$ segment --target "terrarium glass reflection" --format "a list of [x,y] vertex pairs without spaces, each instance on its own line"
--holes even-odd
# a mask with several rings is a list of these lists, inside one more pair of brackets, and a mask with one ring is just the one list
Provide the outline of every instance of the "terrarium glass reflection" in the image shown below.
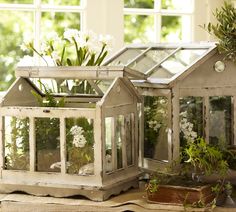
[[193,141],[198,137],[203,137],[203,128],[204,130],[203,123],[203,98],[201,97],[187,96],[188,97],[184,97],[180,98],[180,116],[179,120],[180,126],[180,144],[181,146],[185,146],[188,141]]
[[82,175],[93,175],[94,173],[94,123],[93,119],[88,119],[84,117],[80,117],[78,118],[66,118],[66,139],[67,161],[66,165],[67,169],[67,173],[71,174]]
[[13,117],[8,116],[4,117],[4,134],[5,152],[5,169],[10,170],[29,170],[29,118],[23,117]]
[[168,98],[163,96],[145,96],[144,99],[144,157],[147,158],[163,161],[168,161],[168,140],[167,136],[168,122]]
[[209,140],[210,144],[218,145],[220,143],[226,146],[231,144],[232,136],[232,112],[233,108],[232,105],[233,97],[229,96],[213,96],[209,98],[210,105],[209,124]]
[[58,118],[35,118],[35,123],[36,145],[36,170],[42,172],[60,172],[60,119]]

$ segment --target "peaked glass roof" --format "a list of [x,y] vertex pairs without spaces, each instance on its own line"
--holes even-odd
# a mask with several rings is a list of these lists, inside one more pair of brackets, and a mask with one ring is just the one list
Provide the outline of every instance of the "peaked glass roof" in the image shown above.
[[178,76],[185,71],[211,50],[216,46],[211,44],[206,45],[196,44],[169,46],[171,45],[162,45],[156,46],[140,46],[142,47],[134,46],[130,46],[125,48],[105,63],[105,65],[112,66],[126,66],[134,70],[142,73],[146,75],[149,80],[156,80],[160,79],[164,83],[168,83],[173,80]]

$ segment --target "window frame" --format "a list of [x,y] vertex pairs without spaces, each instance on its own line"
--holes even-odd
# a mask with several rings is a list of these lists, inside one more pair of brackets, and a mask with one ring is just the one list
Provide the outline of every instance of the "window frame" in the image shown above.
[[154,16],[154,32],[155,36],[153,42],[158,43],[162,42],[161,41],[161,35],[162,21],[162,17],[169,16],[178,16],[182,18],[182,17],[187,16],[189,20],[189,24],[188,26],[182,25],[182,31],[183,33],[181,41],[193,41],[194,37],[193,36],[194,25],[193,21],[194,17],[194,10],[195,0],[191,0],[191,7],[189,10],[167,9],[162,9],[161,6],[161,1],[159,0],[154,0],[154,6],[152,9],[140,8],[125,8],[125,5],[123,11],[124,12],[124,16],[127,15],[141,15]]

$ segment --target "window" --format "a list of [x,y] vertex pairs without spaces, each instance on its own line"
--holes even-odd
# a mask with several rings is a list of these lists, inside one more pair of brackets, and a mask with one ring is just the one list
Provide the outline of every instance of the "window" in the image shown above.
[[49,32],[55,31],[60,34],[64,32],[64,28],[75,28],[80,29],[83,27],[81,23],[82,16],[84,9],[84,5],[82,4],[82,0],[10,0],[0,0],[0,8],[1,12],[0,17],[0,32],[1,30],[0,39],[1,44],[0,61],[0,90],[6,90],[14,80],[14,73],[15,67],[20,58],[24,55],[23,51],[20,49],[20,45],[23,41],[25,39],[33,38],[35,47],[39,48],[40,39],[49,34]]
[[177,0],[124,0],[124,17],[125,43],[139,43],[162,42],[170,42],[187,41],[191,41],[192,39],[191,31],[192,27],[192,23],[193,7],[194,0],[187,0],[183,1]]

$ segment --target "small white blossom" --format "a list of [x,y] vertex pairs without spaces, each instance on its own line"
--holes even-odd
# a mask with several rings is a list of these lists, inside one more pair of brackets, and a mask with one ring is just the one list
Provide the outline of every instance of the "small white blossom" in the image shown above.
[[79,147],[80,148],[84,147],[87,142],[83,134],[84,132],[83,128],[79,126],[73,126],[70,130],[70,132],[73,136],[73,140],[72,142],[75,147]]
[[52,57],[55,61],[60,60],[60,57],[56,51],[54,51],[51,53]]
[[79,36],[80,32],[76,29],[66,29],[64,33],[64,38],[70,41],[71,42],[73,42],[72,38],[74,38],[76,40]]
[[20,60],[17,65],[17,66],[21,67],[19,66],[34,66],[35,64],[35,58],[27,55],[22,58]]

